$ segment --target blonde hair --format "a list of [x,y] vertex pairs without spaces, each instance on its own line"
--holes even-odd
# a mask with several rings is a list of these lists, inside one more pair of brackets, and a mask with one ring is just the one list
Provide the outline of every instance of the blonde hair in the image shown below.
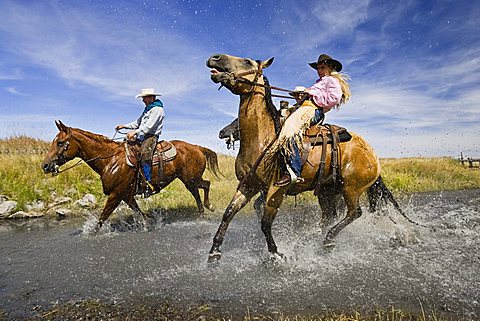
[[340,84],[342,92],[342,96],[340,102],[336,107],[337,108],[341,105],[346,103],[351,97],[351,92],[350,90],[348,80],[349,82],[350,78],[347,74],[343,73],[339,73],[335,71],[334,71],[330,73],[330,75],[338,80]]

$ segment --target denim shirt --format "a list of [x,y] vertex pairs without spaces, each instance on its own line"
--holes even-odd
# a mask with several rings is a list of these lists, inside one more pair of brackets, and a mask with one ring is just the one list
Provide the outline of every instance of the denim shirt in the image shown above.
[[163,107],[155,106],[146,111],[136,120],[132,122],[125,125],[125,128],[130,129],[136,129],[136,133],[138,141],[142,141],[145,139],[145,135],[149,134],[158,136],[157,138],[161,135],[163,127],[163,123],[165,116]]

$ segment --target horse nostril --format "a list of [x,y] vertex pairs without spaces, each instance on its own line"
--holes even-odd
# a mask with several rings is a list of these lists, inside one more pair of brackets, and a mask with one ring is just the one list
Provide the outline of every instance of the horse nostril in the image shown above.
[[46,163],[45,164],[44,163],[42,167],[44,171],[44,172],[48,172],[49,166],[50,165]]
[[217,61],[221,59],[221,55],[219,54],[218,54],[211,56],[212,61],[213,60],[216,60]]

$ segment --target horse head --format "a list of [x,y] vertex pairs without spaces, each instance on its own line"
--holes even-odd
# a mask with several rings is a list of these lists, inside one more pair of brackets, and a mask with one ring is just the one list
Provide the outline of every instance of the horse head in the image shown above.
[[263,83],[262,74],[262,70],[270,66],[274,59],[273,57],[267,60],[263,61],[246,58],[237,57],[224,54],[214,54],[207,60],[206,64],[211,70],[211,80],[215,83],[219,83],[229,89],[233,93],[239,95],[246,94],[252,91],[253,85],[250,83],[254,82]]
[[45,173],[58,173],[59,167],[77,156],[77,149],[71,141],[72,133],[72,128],[66,126],[60,121],[55,121],[56,126],[59,130],[59,132],[53,140],[49,150],[46,157],[43,162],[42,167]]
[[225,139],[225,141],[227,145],[227,149],[229,149],[234,146],[235,141],[241,140],[240,139],[240,135],[238,118],[234,120],[230,123],[230,124],[221,129],[219,133],[219,138],[221,139]]

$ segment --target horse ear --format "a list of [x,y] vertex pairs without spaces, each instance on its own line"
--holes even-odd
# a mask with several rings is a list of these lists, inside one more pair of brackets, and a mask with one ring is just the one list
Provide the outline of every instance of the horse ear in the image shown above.
[[67,128],[69,128],[65,125],[59,120],[57,121],[56,119],[55,123],[57,127],[60,130],[58,131],[62,131],[67,132]]
[[260,65],[262,69],[268,68],[273,62],[274,58],[274,57],[271,58],[260,63],[262,64]]

